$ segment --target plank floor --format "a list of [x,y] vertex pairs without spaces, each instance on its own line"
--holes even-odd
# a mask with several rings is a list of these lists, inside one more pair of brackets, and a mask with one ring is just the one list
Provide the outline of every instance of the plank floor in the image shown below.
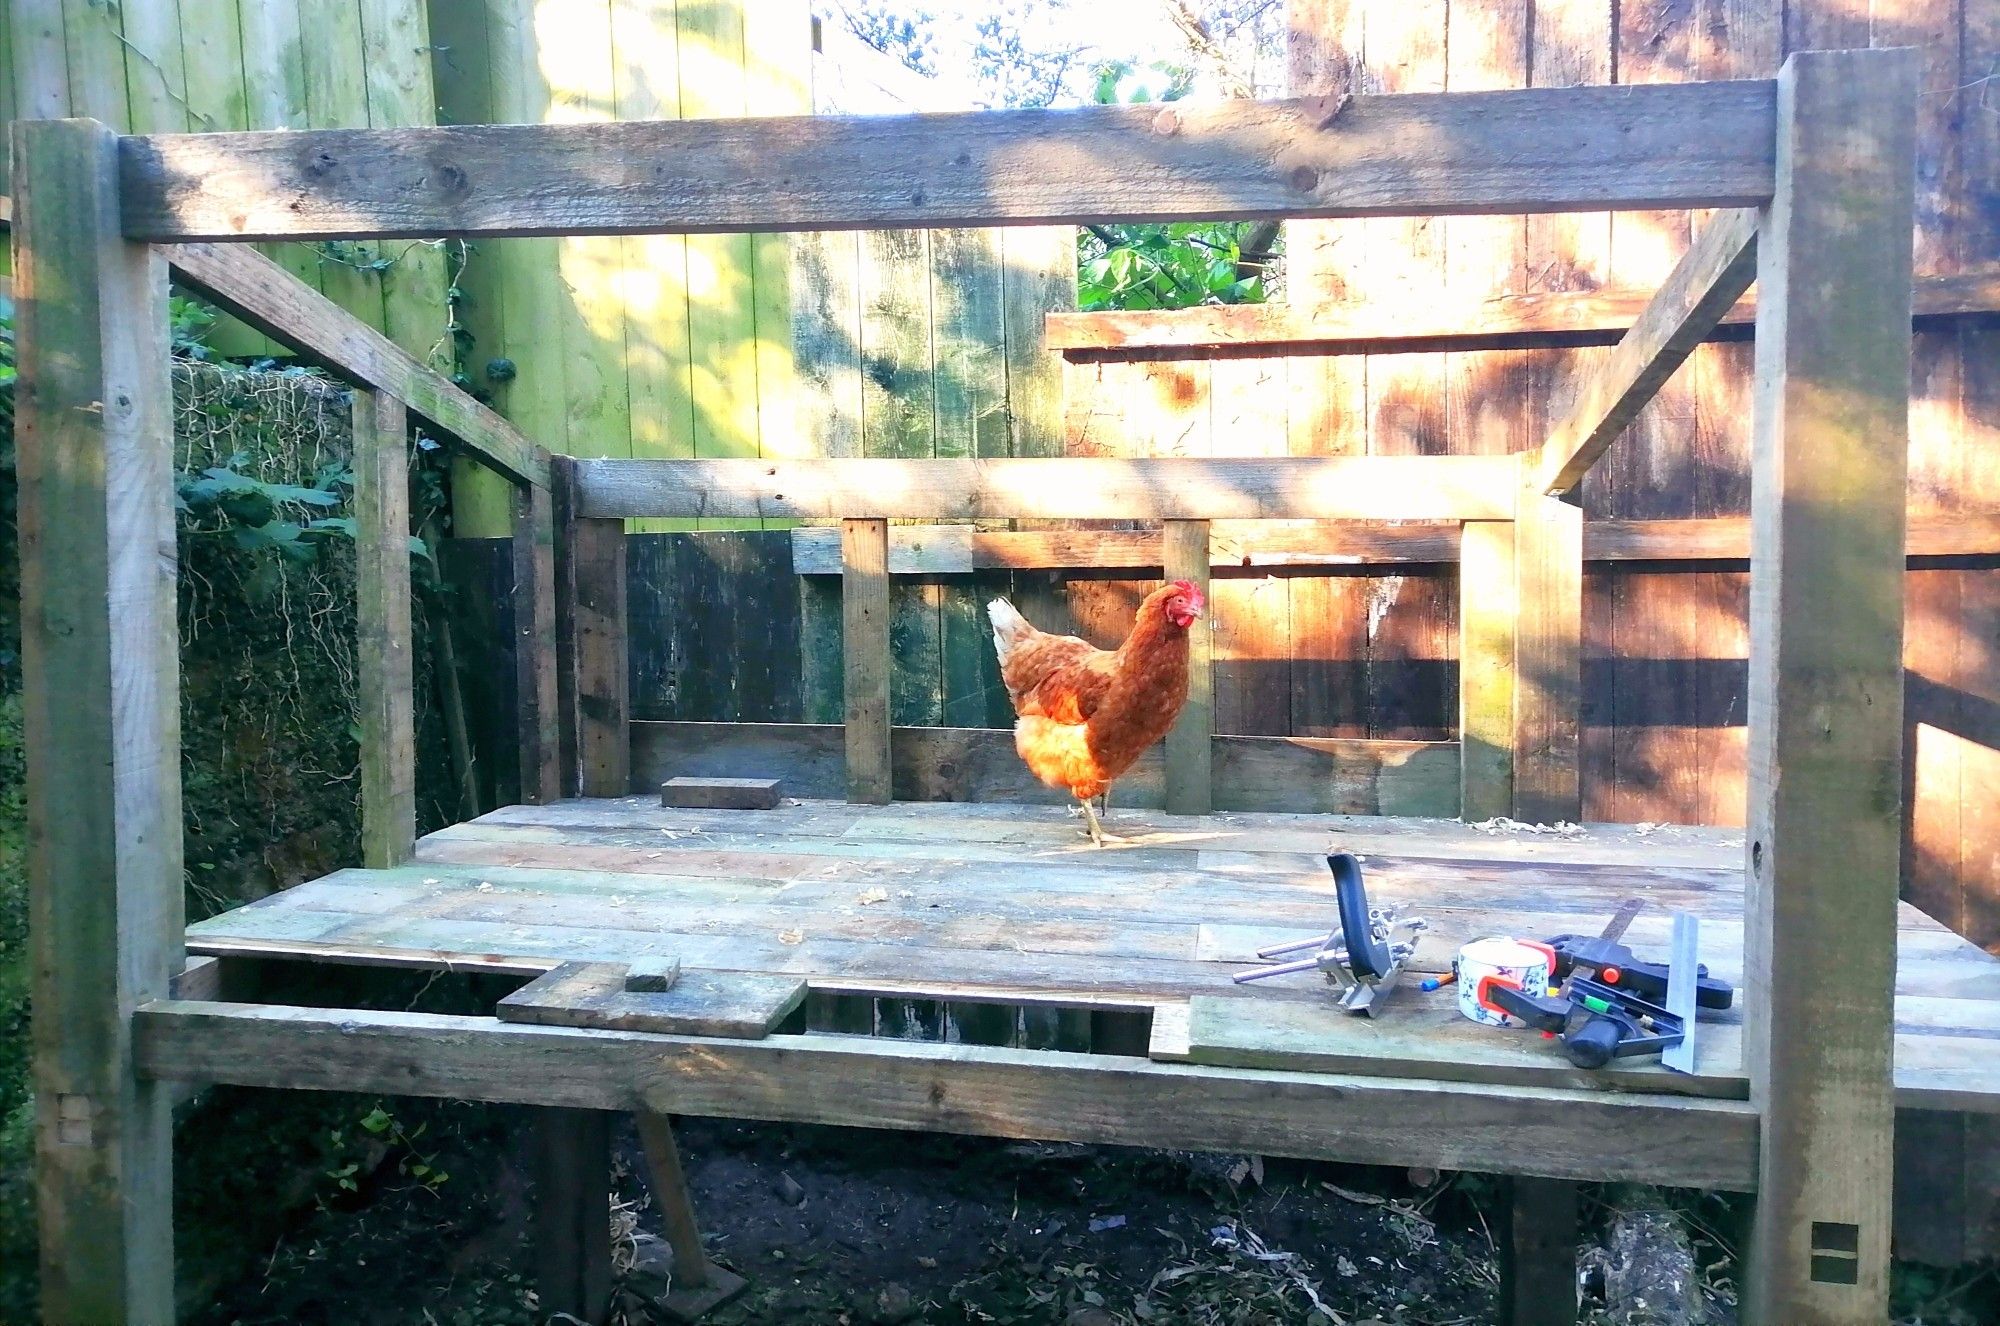
[[[560,962],[677,956],[686,969],[802,976],[814,994],[884,1011],[855,1029],[950,1036],[961,1023],[986,1043],[1032,1043],[1019,1009],[1151,1012],[1151,1056],[1195,1063],[1743,1097],[1737,1019],[1701,1026],[1699,1074],[1683,1077],[1649,1065],[1593,1075],[1570,1069],[1555,1048],[1528,1033],[1490,1032],[1455,1017],[1449,990],[1427,995],[1407,981],[1372,1023],[1332,1011],[1325,982],[1311,973],[1238,987],[1230,979],[1264,945],[1325,931],[1334,921],[1327,851],[1361,855],[1372,899],[1430,919],[1416,969],[1441,972],[1459,943],[1482,934],[1596,933],[1623,898],[1647,900],[1626,939],[1644,955],[1664,955],[1672,910],[1701,916],[1703,958],[1718,976],[1741,981],[1742,830],[1595,825],[1562,834],[1422,819],[1244,814],[1186,817],[1113,809],[1107,848],[1091,849],[1067,814],[1048,807],[933,802],[870,807],[792,800],[771,811],[675,809],[638,797],[506,808],[421,839],[411,864],[387,870],[344,870],[190,927],[192,953],[539,974]],[[2000,1112],[2000,962],[1905,904],[1899,912],[1897,1083],[1903,1105]]]

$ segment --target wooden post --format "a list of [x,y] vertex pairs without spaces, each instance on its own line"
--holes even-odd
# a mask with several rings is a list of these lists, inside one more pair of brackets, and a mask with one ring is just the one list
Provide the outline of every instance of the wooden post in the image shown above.
[[629,668],[626,646],[626,579],[624,521],[618,518],[590,518],[576,515],[574,458],[558,457],[551,461],[561,513],[557,549],[559,692],[567,682],[569,725],[574,733],[577,789],[583,796],[621,796],[629,793]]
[[1517,1176],[1507,1179],[1495,1233],[1499,1255],[1501,1320],[1512,1326],[1569,1326],[1576,1321],[1578,1296],[1576,1267],[1578,1184],[1565,1180]]
[[[1576,821],[1582,816],[1579,778],[1582,590],[1582,524],[1580,507],[1524,488],[1515,524],[1515,570],[1518,606],[1512,753],[1515,817],[1530,823]],[[1532,479],[1532,456],[1529,452],[1523,476]]]
[[130,1019],[136,1005],[165,996],[184,962],[176,576],[166,265],[156,253],[119,235],[117,135],[91,120],[13,123],[13,271],[19,377],[16,421],[37,1139],[43,1321],[155,1324],[174,1320],[169,1087],[135,1075]]
[[1514,799],[1514,710],[1516,687],[1516,623],[1519,610],[1515,564],[1515,522],[1474,521],[1464,524],[1460,553],[1460,665],[1461,818],[1469,823],[1512,814]]
[[548,488],[530,484],[514,490],[513,543],[517,726],[522,801],[546,804],[561,797],[558,690],[556,673],[555,532],[552,496]]
[[357,629],[357,677],[360,736],[363,865],[379,869],[400,865],[412,856],[415,833],[413,686],[406,413],[402,402],[380,391],[356,389],[353,399],[353,466],[355,486]]
[[[1189,633],[1189,692],[1186,706],[1166,738],[1166,810],[1172,814],[1207,814],[1212,806],[1211,763],[1214,709],[1211,658],[1212,604]],[[1164,578],[1190,580],[1207,596],[1210,580],[1210,525],[1206,520],[1168,520],[1163,522]]]
[[890,589],[887,567],[887,521],[882,519],[852,519],[842,521],[842,637],[844,706],[848,799],[856,803],[887,804],[892,798],[889,697],[891,658],[889,641]]
[[1920,58],[1915,50],[1795,53],[1779,73],[1777,183],[1759,238],[1750,618],[1746,1067],[1763,1125],[1746,1297],[1747,1322],[1860,1323],[1886,1320],[1892,1183],[1892,1001],[1900,842],[1903,593],[1912,252],[1914,113]]
[[670,1320],[695,1321],[747,1287],[742,1277],[710,1261],[703,1246],[698,1222],[669,1117],[645,1109],[634,1114],[654,1198],[660,1211],[667,1242],[673,1253],[673,1276],[671,1292],[659,1306]]
[[586,1109],[544,1108],[535,1111],[537,1134],[536,1282],[540,1312],[546,1320],[562,1314],[593,1325],[606,1319],[612,1282],[609,1206],[610,1182],[610,1112]]

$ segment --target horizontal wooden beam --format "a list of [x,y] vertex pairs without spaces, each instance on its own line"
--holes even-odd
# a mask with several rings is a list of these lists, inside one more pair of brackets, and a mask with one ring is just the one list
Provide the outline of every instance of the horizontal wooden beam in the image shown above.
[[1774,83],[1703,83],[956,113],[134,136],[122,141],[123,222],[128,236],[156,241],[779,231],[1253,218],[1473,214],[1757,205],[1769,196],[1774,175]]
[[1531,490],[1559,497],[1576,488],[1591,467],[1756,278],[1757,214],[1747,209],[1719,213],[1706,226],[1624,338],[1581,388],[1569,412],[1551,431],[1529,469]]
[[[1458,811],[1458,743],[1448,742],[1237,736],[1211,737],[1212,799],[1216,810],[1451,817]],[[631,726],[634,785],[650,789],[675,776],[778,778],[787,797],[844,798],[843,727],[832,724],[773,724],[636,721]],[[1012,730],[897,726],[891,733],[893,799],[1066,804],[1074,799],[1035,780],[1017,755]],[[1158,809],[1166,804],[1165,759],[1157,745],[1117,782],[1115,805]]]
[[384,1011],[160,1001],[135,1013],[137,1062],[150,1076],[273,1088],[375,1092],[483,1101],[1169,1148],[1743,1190],[1754,1175],[1758,1117],[1746,1103],[1639,1094],[1552,1089],[1529,1096],[1471,1084],[1190,1066],[1129,1057],[843,1036],[777,1036],[751,1041],[510,1024],[487,1018]]
[[255,250],[242,245],[190,244],[165,247],[174,279],[259,330],[295,349],[302,357],[359,386],[371,388],[403,402],[411,412],[456,441],[469,454],[517,484],[548,485],[548,459],[509,422],[390,340]]
[[[1208,352],[1200,357],[1229,355],[1383,353],[1609,345],[1619,342],[1652,300],[1653,290],[1605,289],[1500,296],[1470,304],[1437,303],[1414,306],[1332,302],[1304,308],[1283,303],[1203,306],[1169,311],[1052,312],[1046,315],[1045,344],[1075,360],[1142,357],[1144,351]],[[1944,318],[2000,312],[2000,267],[1986,267],[1954,275],[1919,277],[1913,285],[1913,317],[1920,324]],[[1721,317],[1717,327],[1748,328],[1755,320],[1755,292],[1740,297]]]
[[1510,519],[1514,513],[1514,456],[1460,456],[1103,459],[1099,458],[740,460],[580,460],[576,462],[579,514],[586,517],[887,518],[970,520],[993,518],[1095,519]]
[[[1162,568],[1161,537],[1157,531],[993,531],[949,525],[895,525],[890,532],[889,567],[891,575],[951,575],[1000,570],[1122,570],[1158,576]],[[1376,564],[1452,564],[1460,558],[1461,531],[1458,523],[1276,522],[1216,522],[1211,533],[1211,565],[1218,571],[1335,568]],[[1749,525],[1746,516],[1687,519],[1613,519],[1584,523],[1584,557],[1588,562],[1745,561],[1749,558]],[[2000,556],[2000,515],[1910,516],[1906,555],[1913,559]],[[792,531],[793,570],[800,575],[839,575],[839,530],[828,527],[800,527]]]

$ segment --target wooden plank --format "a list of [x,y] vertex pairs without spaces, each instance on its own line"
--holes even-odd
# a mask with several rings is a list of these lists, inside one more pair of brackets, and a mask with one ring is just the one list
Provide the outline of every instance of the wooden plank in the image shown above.
[[371,327],[297,279],[277,263],[245,245],[175,245],[167,251],[176,280],[232,314],[297,351],[302,357],[362,386],[383,390],[406,403],[410,410],[515,483],[548,484],[547,465],[536,445],[512,425]]
[[154,1076],[306,1089],[358,1090],[613,1109],[667,1109],[686,1114],[1315,1158],[1743,1189],[1753,1174],[1757,1116],[1743,1103],[1555,1090],[1524,1098],[1460,1084],[1203,1068],[1122,1057],[830,1036],[738,1041],[511,1025],[486,1019],[393,1012],[158,1002],[137,1013],[135,1030],[141,1069]]
[[1582,612],[1581,510],[1567,503],[1524,490],[1520,515],[1515,523],[1516,639],[1513,757],[1515,817],[1530,823],[1574,822],[1581,817],[1580,771]]
[[[1696,1043],[1703,1056],[1694,1074],[1677,1074],[1653,1059],[1618,1059],[1596,1071],[1574,1067],[1558,1046],[1529,1031],[1501,1032],[1469,1022],[1457,1012],[1454,990],[1427,995],[1403,988],[1390,995],[1380,1019],[1358,1018],[1328,999],[1298,1002],[1197,995],[1189,1001],[1189,1061],[1220,1066],[1432,1078],[1533,1088],[1556,1086],[1581,1090],[1648,1091],[1733,1099],[1747,1098],[1749,1085],[1742,1071],[1740,1028],[1721,1024],[1703,1027]],[[1303,987],[1322,982],[1316,973],[1287,978]]]
[[891,769],[894,744],[890,728],[889,697],[891,668],[889,578],[887,574],[887,522],[879,520],[843,520],[842,635],[846,796],[853,802],[883,804],[893,799]]
[[1624,338],[1581,389],[1568,415],[1551,430],[1534,465],[1531,488],[1557,497],[1574,490],[1588,470],[1707,335],[1756,276],[1757,212],[1733,209],[1716,215],[1692,246]]
[[361,759],[362,851],[364,864],[379,869],[408,860],[414,841],[416,819],[407,419],[402,403],[381,392],[356,392],[353,413],[356,545],[357,679]]
[[[1500,294],[1474,302],[1403,307],[1356,300],[1202,306],[1169,310],[1048,313],[1046,331],[1048,347],[1076,363],[1146,351],[1207,351],[1224,353],[1334,356],[1425,351],[1575,347],[1618,344],[1653,301],[1655,290],[1603,288]],[[2000,267],[1976,266],[1962,273],[1918,275],[1913,284],[1913,318],[1919,325],[2000,311]],[[1740,296],[1716,321],[1716,328],[1748,328],[1755,321],[1755,291]]]
[[764,1037],[805,1000],[806,985],[802,978],[749,972],[684,971],[668,991],[627,991],[625,964],[575,961],[563,963],[496,1003],[495,1014],[503,1022],[751,1039]]
[[1635,88],[1575,88],[1329,99],[863,117],[762,117],[749,120],[486,126],[132,138],[121,150],[124,232],[146,241],[776,231],[1144,221],[1422,215],[1686,206],[1756,206],[1771,194],[1771,82],[1740,82]]
[[42,1316],[55,1321],[170,1321],[175,1317],[170,1115],[168,1094],[134,1076],[130,1010],[163,994],[183,963],[183,892],[171,391],[167,366],[167,270],[154,252],[117,240],[116,136],[93,121],[15,121],[10,138],[16,222],[12,249],[20,388],[15,407],[29,899],[37,1135],[35,1188],[40,1220]]
[[1516,625],[1519,609],[1514,522],[1469,522],[1465,525],[1459,573],[1460,816],[1470,823],[1512,814],[1514,806],[1514,729],[1516,685]]
[[[1214,804],[1219,810],[1448,816],[1458,813],[1458,744],[1350,739],[1217,736],[1211,740]],[[790,797],[845,798],[843,728],[832,724],[748,724],[637,722],[632,725],[634,780],[645,785],[678,775],[702,777],[780,777]],[[1017,758],[1010,729],[893,728],[890,786],[896,800],[1007,801],[1044,805],[1064,804],[1069,798],[1038,783]],[[1121,807],[1157,807],[1165,805],[1165,754],[1149,751],[1118,784]]]
[[780,781],[772,778],[714,777],[675,776],[662,783],[662,805],[695,808],[724,809],[773,809],[780,801]]
[[1080,458],[622,461],[578,461],[579,514],[587,517],[692,516],[815,518],[1009,519],[1354,519],[1455,520],[1512,518],[1515,459],[1509,456],[1408,455],[1213,459],[1188,456],[1144,459]]
[[555,520],[552,495],[546,486],[529,486],[515,490],[513,535],[510,539],[514,578],[515,662],[515,705],[522,799],[543,804],[561,797],[561,717],[557,679],[555,552]]
[[1760,239],[1749,695],[1750,735],[1747,1062],[1765,1125],[1745,1310],[1760,1320],[1880,1321],[1887,1311],[1891,1184],[1893,918],[1900,849],[1903,542],[1909,381],[1909,309],[1916,51],[1795,53],[1779,75],[1782,176]]
[[[573,726],[579,785],[584,796],[623,796],[630,788],[630,758],[628,738],[627,585],[625,535],[622,521],[578,516],[574,473],[579,463],[566,457],[553,461],[557,505],[562,521],[558,528],[558,699]],[[560,694],[565,679],[570,689],[567,698]]]
[[[1214,723],[1213,673],[1210,660],[1211,617],[1207,614],[1188,632],[1188,700],[1165,740],[1165,804],[1169,813],[1184,815],[1207,814],[1213,800],[1211,769]],[[1205,596],[1209,589],[1208,547],[1210,530],[1204,521],[1169,520],[1165,522],[1162,537],[1166,579],[1192,581]]]
[[535,1111],[536,1144],[535,1269],[538,1310],[594,1326],[607,1318],[612,1282],[612,1250],[608,1206],[611,1178],[611,1111],[604,1109],[549,1108]]
[[[358,0],[365,78],[365,121],[376,128],[435,125],[439,99],[433,82],[432,41],[428,21],[429,5],[409,5],[398,0]],[[429,367],[447,375],[453,371],[455,353],[449,329],[455,315],[447,302],[448,274],[443,246],[413,243],[383,252],[392,265],[380,275],[383,332]]]

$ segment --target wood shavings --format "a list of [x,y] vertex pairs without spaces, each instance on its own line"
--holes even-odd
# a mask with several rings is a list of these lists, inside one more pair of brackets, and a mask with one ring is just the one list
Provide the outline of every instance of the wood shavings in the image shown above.
[[1558,821],[1554,824],[1526,823],[1503,816],[1497,816],[1487,820],[1468,824],[1471,829],[1490,835],[1505,833],[1517,833],[1545,834],[1570,839],[1581,838],[1587,835],[1582,825],[1567,821]]
[[805,937],[804,932],[797,928],[789,928],[779,933],[777,937],[779,942],[788,946],[801,944]]
[[869,889],[858,895],[858,901],[863,907],[887,901],[889,897],[888,891],[884,887],[877,886]]

